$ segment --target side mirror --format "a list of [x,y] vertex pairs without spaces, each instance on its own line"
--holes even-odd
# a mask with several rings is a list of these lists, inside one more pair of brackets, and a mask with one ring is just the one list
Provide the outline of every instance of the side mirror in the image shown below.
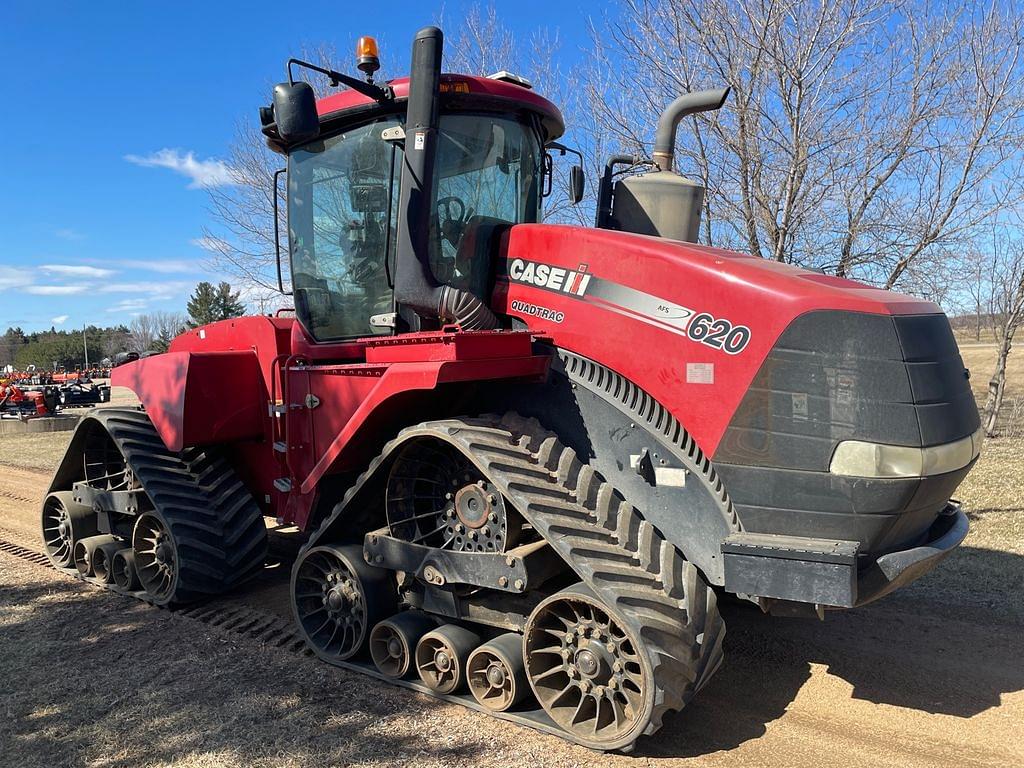
[[583,200],[585,185],[585,173],[582,167],[578,165],[573,165],[570,170],[569,191],[571,202],[574,206]]
[[278,133],[286,143],[302,143],[316,138],[319,134],[319,122],[313,88],[307,83],[301,81],[292,83],[278,83],[273,90],[273,111]]

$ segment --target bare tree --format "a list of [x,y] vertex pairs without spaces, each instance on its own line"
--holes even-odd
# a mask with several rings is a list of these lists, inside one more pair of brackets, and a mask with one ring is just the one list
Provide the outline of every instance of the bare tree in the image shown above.
[[[285,158],[269,149],[261,132],[248,117],[238,123],[227,161],[232,171],[233,184],[208,188],[212,225],[206,228],[200,244],[208,253],[208,265],[214,272],[228,277],[248,295],[260,296],[260,301],[251,308],[263,315],[272,303],[279,306],[286,302],[278,290],[274,233],[274,172],[285,166]],[[333,46],[321,45],[299,51],[296,56],[322,66],[336,68],[340,66]],[[284,181],[280,180],[279,231],[285,247],[287,237]],[[320,98],[331,92],[326,80],[316,75],[307,78]],[[304,70],[295,70],[302,78],[309,74]],[[268,83],[266,94],[272,89]]]
[[128,350],[140,353],[151,350],[159,334],[159,325],[154,315],[136,315],[129,326]]
[[[624,150],[645,151],[661,107],[681,92],[728,84],[734,89],[723,111],[694,117],[680,133],[679,165],[708,185],[703,234],[709,243],[741,248],[759,256],[856,277],[889,287],[911,280],[913,270],[928,251],[965,234],[1021,197],[1019,170],[1024,108],[1021,20],[1008,4],[948,6],[921,0],[842,0],[830,4],[791,0],[624,0],[621,12],[594,33],[596,48],[592,111]],[[634,87],[641,72],[646,87]]]
[[[584,84],[578,73],[561,65],[562,46],[557,32],[541,26],[524,35],[517,35],[507,26],[493,3],[482,5],[477,3],[470,6],[457,20],[440,17],[438,24],[450,30],[445,39],[445,71],[482,76],[509,71],[527,80],[536,91],[558,106],[568,127],[587,128],[581,122]],[[563,163],[557,158],[551,194],[544,202],[544,221],[584,224],[593,206],[574,207],[570,202],[568,180],[568,164],[577,161],[569,154]],[[596,158],[591,151],[592,141],[583,141],[580,148],[585,164],[597,168]],[[587,192],[595,197],[592,189]]]
[[997,432],[1000,413],[1005,398],[1007,362],[1013,347],[1015,335],[1024,317],[1024,241],[1005,236],[993,238],[991,253],[991,278],[992,282],[991,303],[989,310],[998,347],[996,362],[989,383],[982,419],[984,429],[987,436],[994,436]]

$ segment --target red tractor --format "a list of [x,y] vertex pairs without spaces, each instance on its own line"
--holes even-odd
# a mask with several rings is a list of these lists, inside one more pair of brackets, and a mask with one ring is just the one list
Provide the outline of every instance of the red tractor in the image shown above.
[[1,378],[0,383],[0,417],[9,416],[24,420],[32,417],[49,415],[57,410],[57,397],[47,390],[25,389],[8,378]]
[[[442,32],[427,27],[414,38],[411,77],[377,85],[373,41],[361,40],[360,79],[314,67],[345,89],[320,100],[290,72],[260,116],[268,144],[287,158],[288,237],[295,317],[246,317],[187,331],[164,353],[119,366],[112,377],[138,394],[145,410],[102,409],[82,419],[42,508],[42,534],[54,565],[159,605],[180,604],[232,589],[264,567],[267,516],[309,532],[290,574],[296,624],[320,658],[602,749],[626,749],[688,703],[721,665],[724,628],[716,602],[726,592],[776,615],[820,615],[867,604],[929,571],[964,540],[968,519],[950,497],[979,456],[978,414],[948,321],[935,304],[780,263],[695,244],[704,189],[672,171],[676,127],[683,115],[721,107],[726,90],[684,95],[664,111],[647,172],[614,182],[608,163],[595,228],[539,223],[563,120],[559,110],[516,77],[441,74]],[[572,197],[580,198],[582,173],[572,171]]]

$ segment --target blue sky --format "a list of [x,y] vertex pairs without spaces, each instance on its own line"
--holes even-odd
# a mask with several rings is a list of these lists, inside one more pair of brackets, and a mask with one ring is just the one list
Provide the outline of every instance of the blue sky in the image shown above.
[[[3,238],[0,242],[0,331],[13,324],[26,330],[129,322],[133,314],[163,310],[181,311],[196,281],[219,277],[205,271],[200,237],[209,218],[203,185],[222,181],[227,171],[221,163],[240,117],[255,117],[258,106],[269,100],[269,85],[281,78],[284,60],[302,47],[332,42],[341,55],[353,49],[358,35],[376,35],[388,72],[405,72],[414,30],[439,18],[456,19],[469,2],[389,3],[312,2],[288,4],[261,2],[73,2],[16,0],[6,3],[0,30],[0,68],[10,76],[3,96],[4,182],[0,187]],[[521,0],[496,4],[512,31],[525,34],[541,25],[558,31],[566,59],[584,42],[587,14],[595,11],[582,0]],[[338,61],[343,71],[355,71],[351,60]]]

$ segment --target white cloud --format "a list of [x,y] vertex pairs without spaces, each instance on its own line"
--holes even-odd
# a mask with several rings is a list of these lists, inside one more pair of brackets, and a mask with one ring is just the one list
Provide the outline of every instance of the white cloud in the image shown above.
[[181,259],[182,260],[127,260],[118,262],[127,267],[132,267],[142,270],[155,272],[163,274],[190,273],[200,272],[201,266],[199,262]]
[[86,239],[87,236],[73,229],[67,228],[61,228],[54,232],[55,236],[61,239],[72,241],[78,241]]
[[114,270],[90,266],[78,265],[69,265],[51,264],[38,267],[43,271],[52,274],[68,277],[93,278],[101,278],[108,277],[115,274]]
[[87,286],[81,285],[29,285],[22,290],[30,294],[44,296],[58,296],[79,294],[87,290]]
[[32,276],[30,268],[20,268],[0,266],[0,291],[15,288],[21,288],[32,283]]
[[224,161],[216,159],[198,160],[193,151],[183,152],[177,149],[164,148],[156,152],[143,156],[133,154],[125,155],[124,160],[143,167],[159,167],[168,169],[192,179],[189,188],[195,189],[229,185],[239,182],[237,175]]
[[55,325],[61,325],[65,323],[68,319],[70,315],[64,314],[52,318],[51,322]]
[[167,296],[176,294],[184,290],[191,290],[193,283],[189,281],[164,281],[162,282],[129,282],[104,284],[97,287],[98,291],[104,293],[125,293],[138,294],[146,296]]
[[110,313],[125,312],[137,313],[148,306],[148,302],[143,299],[125,299],[110,307],[105,310]]

